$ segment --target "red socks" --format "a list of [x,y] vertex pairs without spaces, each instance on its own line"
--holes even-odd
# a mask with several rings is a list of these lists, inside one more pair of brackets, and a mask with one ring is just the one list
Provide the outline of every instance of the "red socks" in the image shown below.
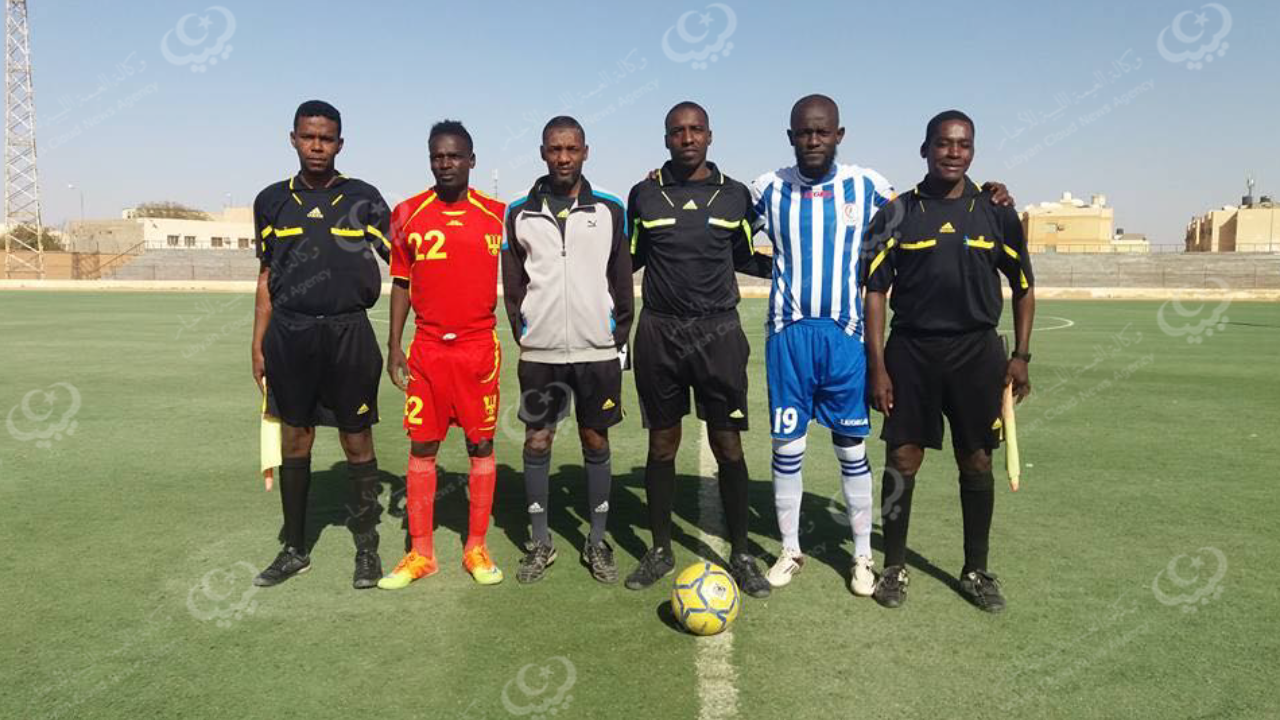
[[496,468],[494,455],[480,458],[472,457],[470,461],[469,490],[469,529],[465,550],[469,550],[478,545],[484,544],[490,519],[496,481]]
[[[411,455],[409,459],[406,487],[406,508],[412,549],[427,558],[433,558],[433,509],[437,486],[436,461],[435,457],[419,457]],[[492,458],[489,463],[492,469]]]

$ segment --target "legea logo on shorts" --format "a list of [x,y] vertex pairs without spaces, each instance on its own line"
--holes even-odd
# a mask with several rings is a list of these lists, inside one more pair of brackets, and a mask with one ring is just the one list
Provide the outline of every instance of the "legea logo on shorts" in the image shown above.
[[869,424],[869,419],[841,419],[836,422],[842,426],[849,427],[865,426]]

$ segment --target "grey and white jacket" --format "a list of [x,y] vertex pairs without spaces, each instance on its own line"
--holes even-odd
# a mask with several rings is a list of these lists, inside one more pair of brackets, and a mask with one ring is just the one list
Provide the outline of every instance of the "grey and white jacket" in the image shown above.
[[508,206],[502,264],[504,299],[508,317],[523,360],[554,364],[616,360],[628,340],[633,317],[634,297],[629,243],[626,235],[624,203],[612,195],[594,190],[583,177],[579,194],[569,210],[563,231],[545,200],[550,191],[547,177],[540,178],[527,195]]

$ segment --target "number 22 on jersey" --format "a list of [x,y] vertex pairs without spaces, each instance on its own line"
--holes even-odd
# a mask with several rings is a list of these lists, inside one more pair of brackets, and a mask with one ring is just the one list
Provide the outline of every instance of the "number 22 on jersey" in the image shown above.
[[[447,259],[447,254],[444,249],[445,239],[444,233],[439,230],[429,230],[425,235],[415,232],[409,234],[408,240],[414,249],[414,260],[440,260]],[[424,243],[430,246],[425,255],[420,251]]]

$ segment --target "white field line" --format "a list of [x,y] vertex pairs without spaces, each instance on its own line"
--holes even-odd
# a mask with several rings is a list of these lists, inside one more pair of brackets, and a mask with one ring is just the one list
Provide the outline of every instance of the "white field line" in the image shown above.
[[[699,708],[699,720],[717,720],[736,717],[738,713],[738,697],[736,672],[732,663],[733,631],[731,627],[718,635],[697,639],[697,665]],[[717,464],[710,447],[705,423],[701,425],[700,440],[699,536],[701,540],[723,558],[728,559],[730,547],[720,536],[724,527],[723,513],[716,476]]]

